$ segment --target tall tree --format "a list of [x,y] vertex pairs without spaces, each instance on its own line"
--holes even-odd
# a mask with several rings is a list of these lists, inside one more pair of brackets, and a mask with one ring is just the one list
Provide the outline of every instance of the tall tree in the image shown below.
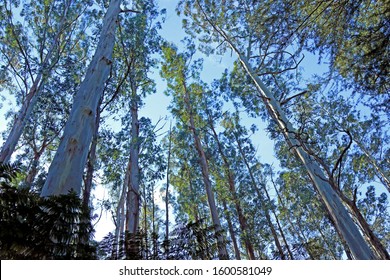
[[68,0],[66,1],[33,1],[30,3],[25,3],[21,11],[21,15],[28,23],[29,29],[25,29],[20,21],[15,21],[15,13],[17,13],[18,3],[14,6],[12,2],[5,1],[0,7],[5,16],[3,21],[1,33],[3,33],[2,47],[2,58],[5,62],[6,68],[19,84],[22,95],[20,102],[22,104],[20,109],[15,118],[10,131],[6,140],[2,147],[0,155],[0,161],[5,162],[9,161],[13,153],[25,126],[36,104],[40,94],[41,89],[48,79],[50,75],[57,66],[67,47],[69,51],[69,44],[77,44],[77,36],[80,36],[80,25],[81,21],[80,18],[90,5],[90,2],[82,3],[79,1]]
[[47,196],[65,194],[73,189],[77,193],[81,192],[82,177],[92,138],[96,117],[97,107],[100,99],[103,93],[104,86],[110,72],[112,61],[112,54],[115,41],[115,32],[118,21],[118,16],[120,12],[120,0],[111,0],[104,18],[99,41],[93,58],[89,66],[83,81],[75,97],[70,115],[65,127],[62,139],[55,156],[50,166],[48,176],[42,191],[41,196]]
[[[220,4],[226,4],[226,0],[218,4],[214,2],[214,6],[206,7],[204,1],[197,1],[193,3],[186,2],[185,13],[194,18],[195,26],[200,29],[210,33],[210,28],[212,29],[216,38],[222,38],[225,43],[235,52],[242,67],[255,86],[257,95],[262,101],[266,107],[269,115],[275,123],[284,137],[286,142],[290,148],[305,167],[309,176],[325,205],[334,222],[338,232],[346,242],[350,248],[355,258],[360,259],[375,259],[376,257],[362,236],[343,204],[337,193],[330,183],[323,171],[321,167],[312,155],[310,148],[300,138],[300,134],[293,126],[281,106],[282,101],[278,100],[276,95],[261,81],[257,72],[248,59],[251,55],[251,52],[246,55],[239,49],[243,46],[233,39],[238,30],[237,25],[232,26],[232,21],[228,21],[226,17],[231,17],[232,9],[236,7],[235,17],[242,23],[242,27],[249,31],[254,29],[250,22],[246,21],[248,13],[253,12],[260,12],[259,6],[251,7],[244,12],[248,5],[241,5],[242,9],[236,5],[240,3],[232,2],[227,6],[231,9],[221,8]],[[261,38],[262,33],[249,35],[252,40],[256,39],[256,35]],[[248,45],[253,46],[252,41]]]
[[168,46],[163,48],[163,52],[165,60],[162,69],[162,75],[168,82],[168,87],[170,88],[178,106],[178,117],[187,119],[185,124],[191,132],[194,142],[195,148],[198,154],[200,167],[201,167],[204,185],[207,195],[210,212],[215,229],[218,248],[218,255],[220,259],[228,259],[229,257],[226,250],[219,216],[213,190],[211,184],[209,168],[204,148],[199,135],[199,130],[195,121],[196,115],[196,108],[193,107],[196,95],[202,94],[203,89],[202,89],[201,85],[194,83],[189,83],[188,79],[192,76],[196,78],[199,67],[199,62],[195,62],[191,66],[187,64],[191,61],[192,53],[178,54],[175,48]]

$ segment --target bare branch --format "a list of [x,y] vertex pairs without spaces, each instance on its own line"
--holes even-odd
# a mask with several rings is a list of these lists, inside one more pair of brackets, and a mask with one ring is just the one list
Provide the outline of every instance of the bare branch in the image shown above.
[[141,13],[141,11],[140,11],[129,9],[125,8],[127,9],[121,9],[120,13],[130,13],[128,12],[133,13]]
[[304,91],[299,93],[287,98],[280,102],[280,105],[284,105],[290,101],[295,98],[303,95],[307,93],[308,91],[306,90]]
[[336,162],[335,166],[334,167],[331,172],[331,177],[334,178],[334,174],[337,169],[339,169],[338,180],[338,186],[340,186],[341,164],[342,161],[344,156],[349,148],[351,147],[353,140],[351,134],[348,130],[345,130],[345,132],[349,137],[349,142],[347,146],[345,147],[340,156]]

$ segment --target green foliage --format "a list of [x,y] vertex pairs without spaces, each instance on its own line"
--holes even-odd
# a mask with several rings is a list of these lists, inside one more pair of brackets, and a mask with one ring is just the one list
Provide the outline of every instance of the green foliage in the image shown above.
[[0,164],[1,173],[0,178],[2,182],[0,189],[0,259],[91,259],[95,258],[95,248],[90,242],[93,232],[88,211],[84,211],[80,200],[75,193],[43,199],[38,194],[25,189],[18,189],[12,186],[10,178],[14,178],[16,174],[15,169],[8,165]]

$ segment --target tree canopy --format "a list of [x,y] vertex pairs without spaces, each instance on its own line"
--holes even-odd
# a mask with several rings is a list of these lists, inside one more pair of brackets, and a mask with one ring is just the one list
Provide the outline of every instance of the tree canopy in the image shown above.
[[[1,111],[0,194],[1,219],[0,240],[1,257],[5,259],[299,259],[390,259],[390,217],[388,196],[390,192],[389,91],[390,1],[202,0],[191,1],[181,0],[164,7],[163,1],[132,0],[88,1],[69,0],[5,1],[0,4],[0,107]],[[93,237],[104,216],[109,216],[112,226],[98,239]]]

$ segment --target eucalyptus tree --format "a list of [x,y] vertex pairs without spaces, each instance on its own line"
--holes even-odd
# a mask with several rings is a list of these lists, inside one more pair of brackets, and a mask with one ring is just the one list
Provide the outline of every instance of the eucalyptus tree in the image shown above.
[[[116,219],[116,238],[125,231],[129,235],[136,235],[139,229],[140,209],[142,189],[140,188],[143,177],[153,177],[151,174],[147,176],[149,170],[154,165],[161,164],[162,157],[158,157],[158,153],[150,150],[150,159],[155,163],[149,162],[149,168],[141,169],[141,157],[145,157],[142,147],[146,141],[153,141],[158,136],[150,134],[151,127],[150,120],[139,118],[139,110],[143,105],[143,98],[147,95],[155,92],[155,83],[150,77],[151,69],[157,65],[157,60],[154,55],[158,53],[161,39],[157,32],[161,24],[156,20],[159,15],[164,13],[163,9],[160,14],[154,1],[140,1],[133,1],[133,8],[143,12],[133,16],[128,16],[121,19],[119,23],[118,34],[118,41],[114,49],[113,56],[114,60],[106,90],[106,96],[103,102],[102,109],[107,109],[106,116],[114,121],[121,119],[121,129],[120,134],[127,136],[118,141],[127,141],[121,152],[127,159],[126,167],[122,181]],[[157,170],[154,174],[161,174]]]
[[[248,179],[248,191],[251,193],[255,193],[257,198],[256,200],[262,214],[265,218],[265,224],[269,229],[273,240],[278,251],[277,255],[279,255],[281,259],[286,259],[287,257],[280,241],[280,235],[284,234],[278,231],[271,217],[271,202],[266,199],[267,190],[263,183],[259,177],[263,177],[261,173],[261,169],[255,168],[260,166],[256,159],[256,151],[251,142],[249,137],[249,133],[247,129],[239,124],[239,115],[237,111],[234,115],[225,114],[222,124],[225,129],[224,134],[227,139],[227,142],[231,142],[235,144],[239,156],[238,159],[243,163],[245,175]],[[252,132],[255,132],[255,127],[251,127]]]
[[4,71],[8,74],[8,91],[15,94],[16,100],[21,106],[15,118],[5,142],[2,147],[0,155],[0,161],[9,162],[25,126],[37,102],[42,88],[48,81],[53,72],[61,67],[70,51],[81,44],[86,49],[89,43],[82,41],[85,37],[86,20],[92,1],[79,1],[75,0],[59,1],[47,1],[5,1],[1,4],[0,8],[3,15],[1,27],[1,59]]
[[[316,105],[314,97],[308,98],[304,102],[297,102],[292,106],[299,115],[299,122],[300,130],[302,135],[310,135],[310,142],[312,154],[318,163],[326,173],[333,187],[348,209],[367,240],[379,257],[385,259],[389,259],[390,257],[386,249],[373,231],[362,214],[358,207],[358,191],[364,187],[364,184],[371,183],[373,176],[369,174],[368,170],[363,170],[353,162],[355,155],[352,151],[357,148],[359,150],[359,146],[353,148],[353,138],[350,131],[354,131],[359,130],[359,124],[356,124],[359,112],[351,109],[351,105],[341,97],[335,96],[330,91],[326,98],[321,98]],[[372,139],[371,144],[374,149],[379,151],[386,150],[386,145],[382,143],[381,139],[385,139],[380,127],[375,127],[371,130],[366,124],[365,137]],[[371,123],[371,120],[367,120],[366,123]]]
[[191,135],[186,132],[186,125],[179,122],[172,128],[171,142],[172,140],[170,168],[171,169],[170,178],[170,183],[177,194],[170,202],[174,209],[175,219],[177,221],[190,221],[196,223],[207,217],[207,200],[204,188],[198,186],[202,186],[201,171],[198,162],[198,157],[192,149],[188,149],[188,143],[192,143]]
[[[168,83],[168,87],[173,98],[174,108],[172,108],[178,118],[188,127],[187,129],[191,134],[193,138],[195,148],[198,154],[199,164],[201,168],[204,186],[206,191],[208,202],[213,224],[215,228],[218,250],[218,257],[221,259],[228,259],[228,255],[226,249],[223,239],[223,235],[214,193],[211,182],[209,167],[205,152],[204,145],[202,142],[199,127],[199,119],[196,105],[202,94],[204,89],[199,81],[199,70],[201,65],[199,60],[190,64],[194,48],[189,44],[189,51],[185,53],[179,54],[175,48],[169,45],[163,47],[163,55],[165,60],[162,66],[161,76],[166,79]],[[191,77],[195,82],[191,82]]]
[[[235,172],[233,166],[234,159],[230,157],[231,151],[230,153],[226,139],[221,139],[221,135],[217,131],[217,127],[223,116],[226,112],[223,112],[223,101],[220,97],[226,94],[218,89],[224,90],[226,81],[225,76],[219,81],[214,81],[213,84],[212,89],[207,91],[202,98],[202,106],[201,110],[207,123],[207,129],[213,140],[216,152],[218,151],[214,157],[220,158],[220,163],[217,163],[217,166],[222,166],[222,171],[220,167],[214,172],[218,173],[222,172],[226,184],[230,198],[228,198],[234,205],[240,227],[242,238],[244,242],[247,253],[248,259],[255,259],[253,247],[249,239],[247,231],[248,226],[247,223],[247,219],[244,213],[236,188],[236,183]],[[231,237],[234,231],[230,229]],[[221,190],[221,192],[226,192],[227,190]],[[209,146],[212,144],[208,144],[209,148],[213,149]],[[232,237],[233,241],[236,238]],[[237,257],[239,254],[235,253]]]
[[[203,32],[203,40],[207,42],[218,42],[223,43],[235,53],[242,68],[255,87],[253,96],[260,99],[265,106],[268,114],[285,140],[290,149],[305,168],[309,177],[324,203],[330,216],[331,216],[338,233],[346,242],[355,259],[373,259],[377,258],[364,239],[343,204],[336,190],[325,173],[322,166],[317,162],[308,144],[300,138],[300,134],[282,107],[295,97],[301,96],[305,91],[293,95],[290,91],[277,91],[277,84],[272,91],[261,81],[260,77],[268,75],[275,77],[293,69],[297,69],[300,61],[299,53],[291,53],[286,49],[291,41],[279,41],[289,29],[288,18],[275,16],[272,12],[285,10],[285,6],[273,6],[273,1],[258,3],[243,0],[243,1],[200,1],[182,1],[181,9],[192,21],[186,23],[189,31]],[[271,6],[275,10],[268,10]]]
[[112,56],[115,40],[115,33],[118,22],[118,16],[121,11],[120,4],[121,0],[112,0],[109,5],[103,20],[102,28],[100,32],[100,38],[93,57],[89,65],[84,78],[75,97],[69,118],[65,126],[63,136],[53,160],[50,166],[47,179],[43,188],[41,195],[46,196],[65,194],[73,189],[77,193],[81,193],[82,178],[92,138],[98,103],[103,93],[104,85],[109,75],[112,62]]

